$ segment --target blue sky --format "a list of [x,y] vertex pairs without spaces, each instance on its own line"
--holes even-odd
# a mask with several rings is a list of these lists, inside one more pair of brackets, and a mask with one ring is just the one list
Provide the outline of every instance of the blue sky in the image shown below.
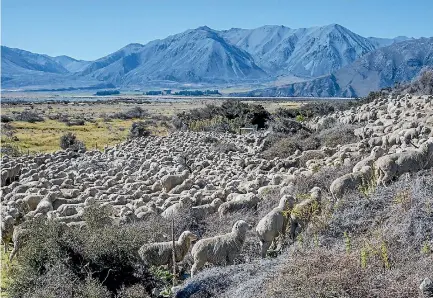
[[433,0],[303,0],[299,1],[281,0],[133,0],[2,0],[1,25],[2,45],[21,48],[29,51],[51,55],[66,55],[79,59],[94,60],[115,51],[129,43],[135,42],[143,43],[204,25],[215,29],[244,28],[253,28],[265,25],[283,25],[293,28],[317,26],[337,23],[363,36],[392,37],[403,35],[417,37],[433,37]]

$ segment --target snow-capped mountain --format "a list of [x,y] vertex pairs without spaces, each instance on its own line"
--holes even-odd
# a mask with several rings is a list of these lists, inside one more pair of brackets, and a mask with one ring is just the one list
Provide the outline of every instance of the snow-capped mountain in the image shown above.
[[72,73],[79,72],[85,69],[91,62],[92,61],[77,60],[68,56],[63,55],[61,56],[53,57],[52,59],[59,64],[65,68],[68,72]]
[[8,74],[12,74],[21,72],[32,71],[40,71],[49,73],[64,74],[68,73],[68,70],[64,68],[61,64],[53,60],[53,58],[46,55],[38,54],[19,49],[6,47],[7,46],[1,46],[2,69],[2,73]]
[[303,82],[285,85],[278,87],[262,89],[235,95],[262,96],[313,96],[320,97],[337,96],[346,97],[365,96],[371,91],[392,86],[398,82],[408,82],[415,78],[424,68],[433,67],[433,38],[422,38],[420,39],[410,39],[402,42],[394,43],[389,46],[378,49],[361,57],[349,65],[344,67],[330,75]]
[[[125,48],[120,51],[96,61],[83,71],[83,75],[89,75],[95,78],[124,86],[141,85],[150,81],[166,80],[180,82],[224,82],[261,79],[268,75],[255,64],[253,58],[246,52],[228,43],[215,31],[207,27],[201,27],[196,29],[187,31],[161,40],[155,40],[143,46],[138,46],[132,50],[125,51]],[[95,65],[102,66],[104,67],[95,67]]]
[[335,73],[351,64],[356,60],[384,46],[397,44],[407,38],[402,36],[395,39],[364,38],[339,25],[333,24],[328,26],[296,29],[280,26],[265,26],[254,29],[234,29],[218,31],[205,26],[193,29],[145,44],[130,44],[111,54],[94,61],[82,61],[66,56],[51,57],[21,50],[2,47],[2,85],[8,88],[33,86],[60,86],[65,87],[80,85],[94,85],[100,83],[106,83],[122,88],[134,88],[148,85],[193,83],[226,84],[271,82],[278,77],[296,77],[301,79],[304,84],[311,84],[311,80],[319,77],[323,84],[329,74],[334,74],[335,80],[343,80]]
[[366,38],[360,36],[341,26],[336,24],[326,26],[309,28],[293,29],[282,26],[266,26],[251,30],[237,29],[226,30],[221,33],[227,40],[248,52],[253,56],[257,64],[268,72],[287,75],[288,74],[304,77],[316,77],[329,74],[338,69],[351,63],[358,58],[378,47]]

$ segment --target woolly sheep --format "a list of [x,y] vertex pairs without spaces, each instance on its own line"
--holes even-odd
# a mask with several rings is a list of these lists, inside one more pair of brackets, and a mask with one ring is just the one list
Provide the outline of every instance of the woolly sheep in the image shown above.
[[353,167],[352,172],[357,172],[361,170],[364,166],[372,166],[375,161],[380,157],[386,153],[385,149],[381,147],[374,147],[371,152],[369,156],[360,161]]
[[284,237],[288,221],[288,216],[284,213],[290,210],[293,206],[295,199],[291,196],[284,195],[280,200],[279,205],[262,218],[259,222],[256,227],[256,232],[258,237],[260,241],[261,253],[261,257],[265,259],[267,251],[271,245],[274,240],[279,236]]
[[24,223],[19,225],[14,228],[12,237],[13,245],[14,243],[13,249],[9,257],[9,260],[12,261],[14,257],[22,247],[23,244],[27,239],[30,233],[30,230],[24,227]]
[[184,197],[179,200],[179,202],[172,205],[168,207],[165,211],[161,213],[161,216],[167,219],[172,218],[178,216],[182,214],[182,212],[187,212],[191,210],[192,206],[192,200],[188,197]]
[[167,192],[168,192],[176,186],[182,184],[185,179],[188,178],[189,174],[189,172],[188,170],[184,170],[180,175],[167,175],[161,178],[161,183],[164,191]]
[[358,171],[346,174],[338,178],[333,181],[330,187],[330,191],[334,198],[334,199],[338,200],[345,192],[352,191],[358,188],[363,182],[367,182],[371,180],[372,170],[371,166],[364,166]]
[[[172,253],[173,245],[172,241],[166,241],[168,242],[163,242],[147,244],[143,245],[139,250],[138,253],[142,261],[147,265],[151,266],[172,265]],[[191,242],[197,240],[197,236],[189,231],[184,231],[175,243],[175,262],[181,262],[184,258],[188,252],[191,245]]]
[[378,186],[381,182],[384,185],[395,177],[397,177],[405,173],[413,172],[429,168],[433,166],[433,140],[429,139],[428,141],[422,144],[420,148],[398,153],[389,154],[381,157],[374,163]]
[[225,202],[219,206],[218,211],[219,215],[222,216],[226,215],[228,213],[234,212],[238,211],[242,209],[249,209],[256,208],[258,203],[260,200],[258,196],[253,194],[250,194],[246,196],[240,196],[237,198],[231,201]]
[[233,264],[236,257],[240,254],[246,238],[247,229],[248,231],[252,227],[242,220],[238,220],[233,226],[231,232],[226,234],[199,240],[193,247],[191,252],[194,262],[194,263],[191,269],[191,277],[197,273],[207,262],[216,265],[226,265]]
[[221,204],[223,203],[221,199],[217,198],[210,203],[211,204],[206,204],[192,207],[192,216],[197,219],[203,219],[208,215],[215,213],[218,209]]
[[2,241],[4,245],[4,249],[5,253],[8,251],[9,244],[13,234],[15,221],[13,217],[9,215],[8,215],[1,219],[1,235]]

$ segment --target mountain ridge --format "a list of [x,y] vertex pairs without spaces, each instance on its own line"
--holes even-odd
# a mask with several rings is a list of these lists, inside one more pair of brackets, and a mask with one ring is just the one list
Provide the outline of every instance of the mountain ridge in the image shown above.
[[145,44],[132,43],[110,54],[93,61],[78,60],[67,56],[50,57],[50,56],[2,46],[2,84],[7,88],[34,86],[66,86],[70,83],[81,85],[102,83],[113,84],[119,88],[138,88],[163,82],[174,84],[237,84],[246,83],[251,84],[271,82],[281,76],[290,76],[302,78],[305,84],[321,77],[330,75],[351,64],[356,60],[386,45],[402,42],[410,38],[402,37],[387,39],[361,36],[338,24],[294,29],[281,25],[267,25],[252,29],[233,28],[226,30],[215,30],[207,26],[203,26],[149,42]]

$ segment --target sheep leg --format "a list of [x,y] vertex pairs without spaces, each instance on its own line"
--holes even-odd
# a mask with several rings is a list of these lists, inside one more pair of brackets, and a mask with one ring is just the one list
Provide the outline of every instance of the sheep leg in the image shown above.
[[17,255],[19,245],[18,242],[19,241],[15,242],[14,241],[14,246],[12,251],[9,257],[9,261],[11,262],[15,255],[16,253]]
[[194,263],[191,269],[191,277],[192,277],[204,266],[206,262],[202,260],[198,259],[196,259],[195,258]]
[[292,221],[291,226],[290,236],[292,240],[295,240],[295,235],[296,229],[298,225],[298,223],[294,221]]
[[261,253],[261,257],[264,258],[266,258],[266,255],[267,251],[269,248],[271,244],[271,242],[263,241],[265,240],[260,240]]

